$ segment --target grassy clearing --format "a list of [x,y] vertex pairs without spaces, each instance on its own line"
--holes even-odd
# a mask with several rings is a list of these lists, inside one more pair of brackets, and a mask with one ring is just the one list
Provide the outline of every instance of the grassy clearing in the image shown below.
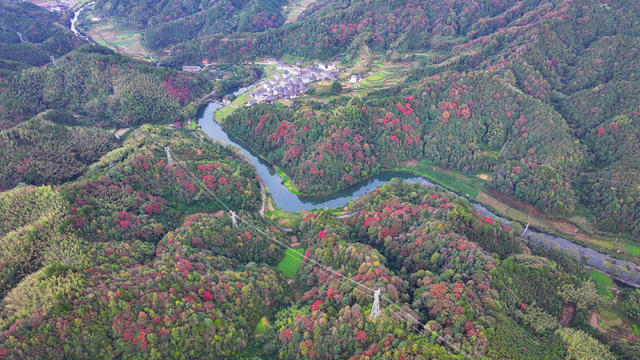
[[122,29],[109,20],[103,20],[93,24],[88,34],[99,44],[110,48],[118,52],[134,58],[143,60],[150,61],[147,51],[142,44],[142,32],[140,31],[128,29]]
[[609,300],[613,298],[613,294],[609,288],[614,287],[613,283],[609,277],[603,273],[594,269],[590,269],[588,272],[588,276],[595,281],[597,288],[598,292],[602,295]]
[[290,0],[288,5],[283,7],[283,13],[286,19],[287,23],[296,21],[300,15],[311,5],[318,0]]
[[278,226],[292,228],[296,228],[303,218],[303,214],[296,212],[287,212],[275,207],[270,207],[265,212],[266,217],[278,224]]
[[600,325],[605,329],[615,327],[625,327],[622,314],[620,312],[619,308],[614,307],[614,305],[610,304],[605,304],[599,307],[598,311],[600,314],[601,321]]
[[632,243],[630,241],[626,243],[625,244],[625,248],[626,246],[627,253],[633,256],[640,256],[640,246],[637,245]]
[[300,56],[295,56],[287,54],[286,54],[282,56],[281,60],[286,63],[289,64],[295,64],[295,62],[300,61],[304,61],[304,58]]
[[275,170],[282,180],[283,183],[289,190],[290,191],[295,194],[299,194],[301,192],[292,183],[286,174],[281,168],[275,166]]
[[284,259],[276,266],[283,274],[287,278],[293,278],[297,273],[301,264],[305,249],[303,248],[296,249],[288,249],[284,252],[286,253]]
[[234,112],[238,108],[245,105],[250,99],[250,95],[249,95],[252,91],[252,89],[248,90],[248,91],[237,97],[228,105],[221,108],[217,110],[213,118],[217,121],[223,120]]
[[395,168],[394,171],[406,171],[418,174],[419,175],[463,195],[468,195],[469,198],[475,199],[485,187],[485,181],[477,177],[466,176],[456,171],[442,169],[436,166],[432,163],[426,160],[421,160],[414,164],[409,164]]

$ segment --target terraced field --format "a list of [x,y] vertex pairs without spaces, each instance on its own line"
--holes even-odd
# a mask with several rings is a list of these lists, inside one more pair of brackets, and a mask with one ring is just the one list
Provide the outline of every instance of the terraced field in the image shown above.
[[101,20],[92,26],[89,33],[92,39],[99,44],[110,48],[118,52],[140,60],[148,61],[152,61],[147,51],[142,44],[142,32],[134,30],[120,28],[112,22],[107,20]]
[[312,5],[319,0],[291,0],[288,5],[284,6],[283,12],[287,23],[296,21],[301,14]]

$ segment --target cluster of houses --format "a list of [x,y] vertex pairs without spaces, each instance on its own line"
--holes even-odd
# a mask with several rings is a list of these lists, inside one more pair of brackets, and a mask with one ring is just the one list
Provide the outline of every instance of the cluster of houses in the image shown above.
[[338,75],[338,70],[335,63],[319,63],[314,67],[307,67],[303,68],[287,64],[280,61],[276,63],[276,69],[278,73],[268,80],[263,82],[259,88],[251,93],[251,98],[247,104],[247,106],[258,103],[273,103],[279,99],[286,98],[290,99],[295,98],[305,92],[309,84],[320,81],[329,80],[335,80]]
[[77,5],[75,0],[28,0],[32,3],[49,11],[54,12],[65,12]]

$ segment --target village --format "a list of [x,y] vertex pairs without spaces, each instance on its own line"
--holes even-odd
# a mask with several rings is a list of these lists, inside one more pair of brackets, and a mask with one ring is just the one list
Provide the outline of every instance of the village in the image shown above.
[[293,99],[306,92],[308,85],[320,81],[332,81],[337,79],[338,74],[338,70],[335,63],[317,63],[315,67],[299,67],[302,65],[299,61],[296,66],[287,64],[281,61],[275,62],[277,72],[272,78],[265,80],[258,85],[258,89],[250,93],[251,98],[246,105],[249,106],[258,103],[271,103],[284,98]]
[[74,0],[35,0],[29,1],[36,5],[53,12],[65,12],[77,5],[78,2]]

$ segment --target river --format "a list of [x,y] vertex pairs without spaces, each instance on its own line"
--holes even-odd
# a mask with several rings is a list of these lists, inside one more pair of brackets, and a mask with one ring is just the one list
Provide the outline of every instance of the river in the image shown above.
[[70,29],[74,34],[83,39],[89,41],[94,44],[93,40],[84,34],[77,30],[76,24],[82,11],[88,6],[94,4],[94,2],[88,2],[84,4],[74,12],[71,21]]
[[[385,172],[380,174],[344,190],[326,196],[308,197],[295,195],[284,186],[280,178],[270,165],[242,146],[225,132],[213,119],[216,110],[222,107],[222,104],[211,102],[200,111],[198,121],[203,131],[212,139],[237,148],[255,168],[277,206],[286,211],[294,212],[306,210],[343,207],[349,202],[387,183],[393,178],[401,178],[406,180],[441,187],[423,178],[409,173]],[[584,257],[588,266],[598,269],[613,276],[619,281],[632,286],[640,288],[640,273],[634,263],[625,260],[615,259],[610,256],[572,242],[567,239],[537,231],[531,227],[525,236],[528,241],[542,245],[548,248],[559,249],[578,257]],[[492,218],[503,225],[507,225],[511,222],[495,214],[480,204],[471,202],[476,212],[484,216]],[[240,95],[246,87],[233,94]]]
[[285,211],[294,212],[317,209],[343,207],[350,201],[355,199],[386,183],[395,177],[399,177],[410,180],[424,182],[423,178],[407,173],[385,173],[365,181],[345,190],[325,196],[311,197],[298,196],[290,191],[287,187],[283,185],[281,179],[269,164],[246,149],[227,134],[213,119],[216,110],[222,107],[220,103],[210,102],[201,112],[198,122],[204,132],[212,139],[233,146],[239,150],[255,168],[277,206]]

